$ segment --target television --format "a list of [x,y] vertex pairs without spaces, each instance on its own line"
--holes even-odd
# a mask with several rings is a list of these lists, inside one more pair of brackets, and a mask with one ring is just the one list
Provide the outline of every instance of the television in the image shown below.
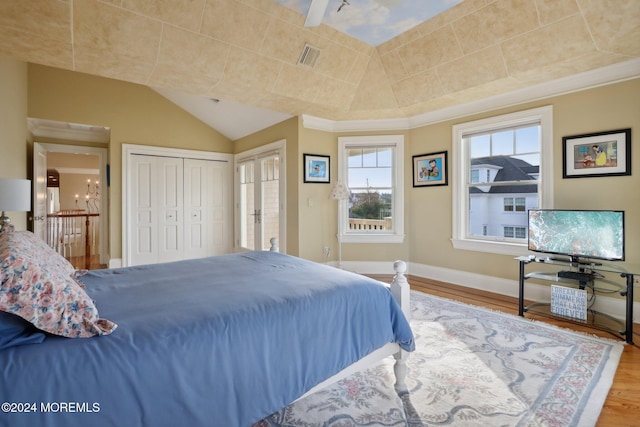
[[606,210],[571,210],[533,209],[528,211],[528,249],[532,251],[567,256],[573,262],[580,262],[582,258],[614,261],[624,261],[625,257],[624,222],[624,211]]

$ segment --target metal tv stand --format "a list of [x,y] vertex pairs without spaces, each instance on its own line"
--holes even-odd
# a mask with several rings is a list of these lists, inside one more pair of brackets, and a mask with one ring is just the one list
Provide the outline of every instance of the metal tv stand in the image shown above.
[[[583,259],[560,259],[547,257],[523,256],[515,258],[519,263],[519,301],[518,312],[519,316],[524,317],[524,313],[530,311],[581,323],[622,335],[628,344],[633,344],[633,328],[634,278],[640,276],[640,266],[627,264],[618,266],[608,263],[593,262]],[[626,306],[624,322],[611,315],[588,308],[588,320],[584,321],[559,315],[551,312],[549,303],[543,302],[535,302],[525,307],[524,300],[525,280],[535,279],[559,284],[564,286],[582,289],[589,289],[595,293],[618,293],[625,298]],[[545,265],[544,270],[526,273],[525,268],[528,264]],[[626,280],[612,280],[616,276]]]

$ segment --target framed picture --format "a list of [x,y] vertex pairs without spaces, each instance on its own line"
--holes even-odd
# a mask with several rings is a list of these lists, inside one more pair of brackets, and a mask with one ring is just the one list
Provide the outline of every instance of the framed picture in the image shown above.
[[562,141],[563,157],[563,178],[597,177],[631,175],[631,129],[621,129],[619,130],[563,137]]
[[413,156],[413,187],[436,186],[448,185],[447,155],[447,151],[446,151],[418,155]]
[[328,156],[311,154],[303,154],[304,178],[304,183],[330,183],[330,157]]

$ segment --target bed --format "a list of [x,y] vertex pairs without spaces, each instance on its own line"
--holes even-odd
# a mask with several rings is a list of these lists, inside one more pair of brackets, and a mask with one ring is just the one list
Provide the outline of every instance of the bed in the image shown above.
[[[273,251],[248,252],[162,264],[92,271],[78,278],[72,267],[29,232],[0,232],[0,255],[2,278],[0,290],[0,385],[0,426],[200,426],[208,425],[246,427],[319,388],[382,357],[396,356],[396,389],[403,390],[407,352],[414,350],[413,336],[407,320],[409,293],[402,262],[395,262],[396,276],[391,290],[373,279]],[[394,296],[405,295],[399,303]]]

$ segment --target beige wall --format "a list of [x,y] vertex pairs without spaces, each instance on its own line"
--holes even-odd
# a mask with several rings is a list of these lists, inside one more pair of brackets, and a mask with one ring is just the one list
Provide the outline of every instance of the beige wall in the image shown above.
[[110,258],[121,258],[121,146],[126,143],[229,153],[234,149],[232,143],[225,137],[147,87],[125,82],[33,64],[29,64],[28,69],[28,117],[103,126],[111,128],[111,140],[109,144],[110,182],[109,194],[110,218]]
[[[554,207],[569,209],[618,209],[626,211],[626,254],[628,263],[640,264],[640,225],[640,150],[633,147],[632,152],[632,175],[620,177],[562,179],[562,137],[572,135],[627,128],[632,128],[632,143],[636,147],[640,123],[640,79],[551,98],[518,106],[415,129],[411,133],[407,156],[448,149],[451,154],[451,127],[455,124],[515,111],[547,105],[553,105],[554,181]],[[451,218],[452,186],[432,188],[412,188],[409,184],[407,198],[410,256],[411,262],[513,279],[517,279],[517,266],[511,256],[497,255],[453,249],[451,242]],[[406,174],[410,174],[411,164],[407,163]]]
[[[0,148],[2,155],[0,155],[0,178],[27,178],[27,150],[26,143],[28,136],[26,123],[27,115],[27,65],[23,62],[1,56],[0,57]],[[13,225],[20,230],[26,229],[26,213],[7,212]]]
[[[337,260],[337,202],[329,199],[330,190],[338,177],[338,170],[337,166],[338,160],[337,136],[332,133],[306,129],[301,126],[300,131],[300,145],[297,160],[295,166],[299,179],[298,201],[296,201],[300,216],[299,227],[300,249],[300,256],[315,261],[324,261],[323,246],[331,247],[331,257],[327,260]],[[303,183],[304,172],[303,159],[303,154],[330,155],[330,184],[312,183]]]
[[[89,190],[94,193],[89,196],[95,198],[95,181],[99,183],[98,190],[100,191],[100,185],[104,186],[105,182],[99,182],[99,175],[80,173],[86,171],[73,171],[65,172],[65,169],[93,169],[98,171],[100,167],[98,156],[82,154],[49,152],[47,155],[47,170],[54,169],[59,171],[60,186],[59,193],[60,210],[83,209],[87,209],[86,203],[87,187],[87,180],[92,181]],[[75,195],[78,194],[77,203]],[[90,208],[95,210],[93,204]]]
[[[95,175],[71,173],[60,173],[60,210],[64,210],[83,209],[92,213],[96,212],[96,205],[94,205],[95,194],[90,194],[91,200],[89,201],[90,205],[87,207],[87,180],[91,179],[91,192],[95,191],[94,181],[99,181],[99,176]],[[76,200],[76,195],[78,196]]]

